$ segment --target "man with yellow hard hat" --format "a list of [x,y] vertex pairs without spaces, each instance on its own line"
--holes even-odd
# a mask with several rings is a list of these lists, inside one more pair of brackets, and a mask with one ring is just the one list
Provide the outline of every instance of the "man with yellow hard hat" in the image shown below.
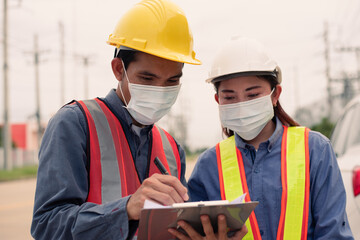
[[[183,150],[170,134],[153,124],[166,114],[175,102],[180,89],[180,80],[184,63],[201,64],[196,58],[193,49],[193,38],[183,11],[169,0],[143,0],[127,12],[121,19],[107,42],[116,47],[114,58],[111,63],[113,73],[118,82],[117,88],[110,91],[106,97],[80,101],[74,101],[62,107],[50,121],[43,138],[39,154],[39,165],[33,217],[31,229],[32,236],[37,239],[132,239],[137,231],[140,212],[146,199],[152,200],[165,205],[184,202],[189,200],[184,176],[185,172],[185,155]],[[215,234],[207,217],[202,220],[207,239],[226,236],[226,220],[222,217],[219,221],[219,233]],[[180,239],[203,238],[185,223],[184,228],[189,236],[184,235],[179,232],[172,232]],[[154,160],[158,160],[170,175],[162,175]],[[246,233],[246,229],[236,232],[235,239],[240,239]]]

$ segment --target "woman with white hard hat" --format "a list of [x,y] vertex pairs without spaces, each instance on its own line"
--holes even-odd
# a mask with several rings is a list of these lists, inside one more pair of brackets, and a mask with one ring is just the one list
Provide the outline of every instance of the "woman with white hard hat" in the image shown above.
[[201,154],[188,183],[190,197],[193,201],[226,199],[231,201],[246,192],[245,202],[258,200],[259,204],[246,223],[248,233],[243,239],[353,239],[346,215],[346,194],[336,158],[329,140],[321,134],[300,126],[280,107],[279,98],[282,91],[281,83],[282,79],[280,67],[268,54],[262,44],[254,40],[246,38],[236,38],[226,43],[216,56],[207,81],[213,83],[216,91],[215,99],[219,105],[219,113],[223,131],[227,138]]

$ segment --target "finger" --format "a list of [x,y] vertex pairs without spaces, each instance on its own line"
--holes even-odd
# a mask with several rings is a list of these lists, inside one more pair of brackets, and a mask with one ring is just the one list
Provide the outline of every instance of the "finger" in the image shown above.
[[158,179],[163,183],[170,186],[175,189],[178,194],[180,195],[184,202],[185,201],[190,200],[187,192],[187,188],[184,186],[182,184],[179,179],[173,176],[165,175],[155,174],[153,175],[157,175]]
[[184,200],[180,193],[172,186],[160,181],[160,179],[156,179],[155,181],[156,184],[153,185],[153,189],[159,192],[166,194],[173,199],[173,203],[180,203],[184,202]]
[[165,206],[170,206],[175,203],[179,203],[171,197],[169,194],[157,191],[158,190],[151,189],[153,190],[149,190],[149,191],[147,194],[147,198]]
[[215,235],[213,229],[213,227],[212,227],[210,219],[208,215],[204,215],[200,216],[200,217],[202,224],[204,232],[206,236],[206,239],[215,239]]
[[176,230],[171,228],[169,228],[168,231],[178,239],[183,240],[190,240],[190,238]]
[[230,239],[235,240],[239,240],[243,238],[248,232],[248,230],[245,224],[244,224],[240,230],[235,233],[235,235]]
[[227,239],[227,226],[226,217],[223,215],[219,215],[217,219],[218,219],[218,239],[221,240],[223,239]]
[[147,179],[143,182],[144,192],[144,194],[147,194],[150,198],[155,200],[161,203],[166,205],[170,205],[174,203],[184,202],[183,198],[182,198],[176,190],[176,189],[169,185],[161,181],[160,182],[159,176],[157,177],[151,177]]
[[193,240],[202,239],[202,236],[193,229],[189,224],[184,221],[179,221],[178,224],[181,228],[183,228],[184,231],[188,234],[189,238]]

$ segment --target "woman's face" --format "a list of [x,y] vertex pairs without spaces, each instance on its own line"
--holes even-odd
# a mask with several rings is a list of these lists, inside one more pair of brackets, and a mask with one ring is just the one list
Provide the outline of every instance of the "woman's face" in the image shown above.
[[[215,96],[216,101],[221,105],[243,102],[251,100],[271,94],[271,88],[270,83],[266,80],[262,78],[255,76],[240,76],[242,77],[237,77],[221,81],[218,89],[218,93]],[[277,94],[273,94],[273,105],[275,105],[278,98],[279,93]],[[281,92],[281,87],[277,84],[277,88],[279,87]]]

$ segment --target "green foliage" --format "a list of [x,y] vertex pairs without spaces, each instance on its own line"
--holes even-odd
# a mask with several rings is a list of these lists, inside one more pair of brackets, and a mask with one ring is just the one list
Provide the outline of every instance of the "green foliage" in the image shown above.
[[196,161],[200,154],[204,152],[204,151],[208,149],[205,147],[202,148],[198,148],[192,151],[187,147],[185,146],[184,148],[186,156],[186,160],[189,161]]
[[32,166],[28,166],[19,168],[15,168],[9,171],[7,170],[0,170],[0,182],[13,180],[36,177],[37,173],[38,166],[36,165]]
[[333,129],[335,125],[335,124],[331,122],[328,118],[323,118],[321,122],[317,124],[310,127],[312,130],[317,131],[321,133],[327,137],[330,138]]

